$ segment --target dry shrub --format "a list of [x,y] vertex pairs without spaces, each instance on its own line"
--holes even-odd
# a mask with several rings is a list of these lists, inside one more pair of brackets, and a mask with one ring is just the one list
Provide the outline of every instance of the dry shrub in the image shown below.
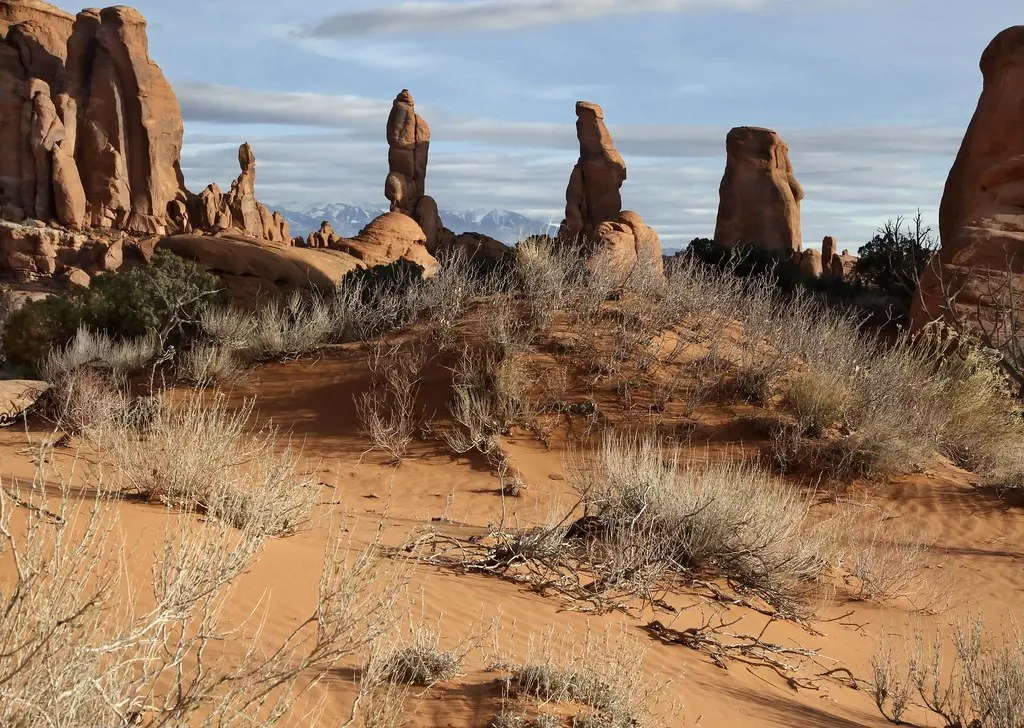
[[637,728],[664,724],[656,722],[664,717],[660,712],[665,684],[644,675],[643,669],[646,649],[639,641],[627,634],[624,628],[607,628],[601,632],[587,631],[582,643],[571,634],[556,636],[552,626],[539,635],[531,635],[524,659],[516,664],[510,665],[506,685],[508,695],[517,699],[533,699],[543,703],[573,703],[584,707],[584,711],[573,718],[573,725],[582,728]]
[[1024,640],[1016,627],[1001,635],[986,634],[984,621],[977,619],[971,624],[957,623],[953,631],[951,659],[941,637],[937,637],[928,644],[919,634],[902,662],[887,646],[882,645],[872,660],[875,682],[873,691],[876,703],[882,715],[892,722],[900,722],[911,692],[915,692],[922,705],[939,719],[945,728],[983,727],[988,728],[1017,728],[1024,723]]
[[154,337],[142,337],[133,339],[117,340],[103,333],[93,331],[83,326],[78,329],[73,339],[65,347],[51,349],[40,365],[40,373],[44,380],[53,382],[73,372],[88,368],[106,372],[114,376],[123,376],[143,369],[156,355],[159,349],[159,341]]
[[[852,598],[882,602],[894,601],[902,597],[912,600],[924,587],[923,579],[927,564],[928,551],[932,543],[910,529],[896,529],[884,518],[879,518],[867,527],[860,529],[864,538],[850,544],[844,566],[852,581],[853,589]],[[848,529],[857,530],[856,524],[850,522]]]
[[372,380],[370,389],[355,397],[357,412],[363,432],[370,440],[373,449],[381,450],[389,454],[393,463],[398,464],[405,458],[416,431],[418,421],[415,409],[421,381],[421,373],[426,360],[425,350],[420,347],[405,348],[400,343],[389,347],[379,341],[371,351],[369,358]]
[[232,351],[241,351],[250,347],[256,327],[256,317],[250,312],[228,306],[212,306],[204,309],[201,313],[199,319],[200,329],[213,344]]
[[44,413],[61,429],[69,433],[90,435],[110,427],[114,423],[123,423],[128,417],[132,407],[131,400],[125,390],[126,385],[123,379],[116,379],[98,371],[86,368],[65,373],[50,381],[51,387],[44,393],[42,404]]
[[[0,552],[14,567],[1,592],[6,616],[0,622],[0,724],[28,728],[48,726],[185,725],[201,720],[208,725],[234,725],[241,717],[269,727],[292,715],[296,699],[329,673],[343,657],[360,652],[394,625],[394,603],[403,585],[404,571],[381,564],[371,551],[353,552],[335,528],[326,549],[316,602],[285,639],[266,645],[261,637],[263,617],[252,613],[237,624],[227,622],[224,609],[233,584],[258,555],[263,537],[257,532],[197,521],[188,514],[168,515],[165,538],[154,557],[151,595],[141,600],[136,582],[129,590],[123,565],[110,556],[121,553],[116,505],[108,500],[82,501],[65,486],[57,494],[42,470],[30,490],[0,489]],[[11,519],[16,505],[27,505],[23,518]]]
[[162,393],[148,401],[144,416],[138,404],[134,409],[135,416],[95,433],[92,437],[104,451],[115,473],[120,491],[188,510],[196,510],[236,528],[268,535],[287,535],[295,532],[309,519],[321,495],[313,475],[299,472],[299,454],[289,445],[278,451],[278,429],[270,426],[254,431],[250,428],[254,402],[250,400],[233,410],[220,392],[204,398],[200,393],[189,393],[179,405]]
[[490,352],[473,351],[467,347],[463,352],[453,371],[453,400],[448,407],[456,427],[443,430],[442,437],[454,453],[462,454],[474,449],[488,455],[497,450],[496,437],[522,418],[526,410],[525,393],[528,385],[527,374],[520,359],[510,352],[504,358]]
[[276,300],[261,309],[256,315],[249,346],[251,357],[257,360],[273,360],[300,356],[322,348],[332,340],[337,325],[330,302],[318,294],[304,294],[297,291],[283,301]]
[[606,433],[599,451],[592,460],[572,467],[570,477],[593,523],[589,532],[599,535],[592,545],[592,558],[599,564],[604,557],[599,548],[609,544],[613,563],[633,574],[646,569],[649,573],[681,572],[722,576],[759,595],[782,613],[795,612],[807,583],[818,579],[834,560],[834,534],[830,533],[831,523],[813,525],[809,516],[810,498],[752,464],[735,462],[705,464],[679,461],[677,450],[666,457],[662,442],[653,438]]
[[201,386],[234,381],[240,378],[242,372],[242,368],[234,349],[229,346],[214,343],[210,344],[196,344],[181,355],[178,367],[179,373],[187,380]]

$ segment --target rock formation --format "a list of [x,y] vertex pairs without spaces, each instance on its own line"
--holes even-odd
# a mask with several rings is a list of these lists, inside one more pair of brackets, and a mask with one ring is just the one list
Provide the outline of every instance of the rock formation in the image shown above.
[[[999,33],[985,50],[979,62],[984,81],[978,104],[946,183],[939,213],[941,248],[924,272],[912,311],[912,323],[916,329],[935,319],[955,320],[995,332],[1001,309],[1010,304],[1019,309],[1023,304],[1018,291],[1024,290],[1024,26],[1014,26]],[[1008,301],[1008,288],[1017,290],[1016,301]],[[997,333],[989,343],[998,346],[1003,343]]]
[[821,278],[823,273],[823,257],[820,252],[812,248],[808,248],[799,254],[799,266],[801,275],[807,278]]
[[626,274],[641,260],[650,261],[659,272],[663,267],[662,250],[657,233],[643,222],[639,214],[621,209],[621,187],[627,177],[626,163],[615,148],[610,134],[604,122],[604,114],[601,107],[591,102],[581,101],[576,104],[577,134],[580,146],[580,157],[571,174],[566,193],[566,214],[559,231],[559,238],[568,244],[575,245],[590,258],[607,257],[618,270]]
[[226,197],[213,185],[195,199],[185,188],[180,163],[184,127],[179,104],[169,83],[149,55],[145,20],[135,9],[119,6],[102,10],[86,9],[74,17],[40,0],[0,0],[0,218],[14,222],[35,219],[73,229],[116,229],[139,235],[158,235],[195,228],[204,232],[235,230],[265,240],[288,239],[284,220],[256,202],[254,194],[255,161],[247,144],[240,153],[242,173]]
[[833,236],[826,236],[823,240],[822,244],[821,259],[822,263],[823,275],[829,276],[833,278],[843,279],[845,276],[845,269],[843,260],[843,256],[848,256],[848,251],[844,250],[842,256],[837,253],[837,245]]
[[290,243],[291,239],[288,224],[278,212],[272,212],[255,198],[256,159],[252,149],[248,143],[242,143],[238,156],[241,173],[232,183],[230,191],[226,196],[216,184],[211,184],[199,195],[192,198],[191,206],[190,225],[181,225],[183,229],[191,228],[197,231],[212,234],[230,232],[268,241]]
[[337,244],[342,239],[335,232],[329,221],[323,221],[319,230],[310,233],[305,243],[307,247],[314,248],[328,248],[333,244]]
[[749,127],[736,127],[729,132],[726,143],[727,155],[726,169],[720,186],[720,201],[715,234],[716,243],[730,247],[741,243],[758,246],[768,250],[799,251],[802,246],[800,206],[804,193],[794,176],[786,145],[776,132],[768,129]]
[[395,99],[387,123],[386,136],[389,148],[389,172],[385,182],[385,195],[391,204],[390,211],[405,213],[419,224],[426,236],[428,250],[433,251],[439,243],[443,230],[436,202],[424,193],[430,140],[430,127],[416,112],[413,98],[408,90],[403,90]]
[[390,264],[400,259],[405,259],[418,264],[423,267],[425,275],[432,275],[438,269],[438,263],[427,250],[425,233],[415,220],[401,212],[388,212],[370,222],[355,238],[349,239],[340,238],[332,247],[352,255],[367,267],[371,267]]

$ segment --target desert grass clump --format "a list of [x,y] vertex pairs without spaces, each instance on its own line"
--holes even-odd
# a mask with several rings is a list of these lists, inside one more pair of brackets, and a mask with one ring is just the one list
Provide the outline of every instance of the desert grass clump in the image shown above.
[[242,367],[235,350],[228,345],[200,343],[195,345],[183,353],[178,363],[178,371],[186,380],[202,386],[233,381],[239,378],[242,373]]
[[789,380],[785,396],[785,406],[794,414],[799,431],[813,437],[820,436],[840,422],[849,405],[850,394],[844,382],[836,380],[821,371],[808,370],[795,373]]
[[72,372],[89,368],[109,373],[114,376],[124,376],[141,370],[158,354],[159,344],[155,337],[147,336],[119,340],[100,332],[93,331],[83,326],[77,329],[74,336],[66,346],[51,349],[39,365],[40,374],[45,380],[53,382]]
[[440,631],[425,625],[420,625],[413,630],[408,645],[395,647],[388,657],[384,669],[384,677],[393,683],[421,686],[430,686],[443,681],[452,680],[460,674],[464,657],[458,650],[445,650],[440,647]]
[[273,360],[297,357],[318,350],[330,342],[338,326],[330,303],[319,293],[305,294],[297,291],[283,301],[276,300],[257,312],[250,342],[251,357],[257,360]]
[[[571,479],[590,518],[589,532],[598,535],[591,543],[589,556],[600,570],[606,554],[630,553],[640,560],[627,570],[636,573],[638,566],[655,572],[722,576],[755,593],[782,613],[797,612],[805,586],[821,577],[834,560],[834,540],[827,524],[815,526],[809,517],[810,498],[755,465],[739,462],[705,464],[680,462],[677,451],[667,451],[656,437],[606,434],[596,456],[571,468]],[[606,552],[603,547],[620,545]]]
[[[270,425],[252,432],[253,400],[246,401],[240,408],[230,408],[224,395],[218,392],[207,398],[193,391],[177,404],[167,393],[152,397],[143,417],[130,417],[96,433],[93,437],[104,450],[116,475],[118,491],[190,511],[195,510],[238,529],[277,536],[295,533],[310,517],[321,495],[312,476],[300,471],[299,454],[290,445],[278,449],[278,430]],[[137,404],[132,414],[139,415],[142,408]]]
[[556,636],[553,627],[549,628],[539,635],[531,635],[524,660],[507,666],[509,674],[505,681],[505,689],[508,695],[517,699],[532,699],[544,704],[571,703],[582,706],[584,710],[573,718],[573,725],[582,728],[641,728],[655,725],[661,701],[658,696],[666,687],[642,674],[646,649],[621,629],[608,628],[600,632],[588,631],[582,642],[570,635]]

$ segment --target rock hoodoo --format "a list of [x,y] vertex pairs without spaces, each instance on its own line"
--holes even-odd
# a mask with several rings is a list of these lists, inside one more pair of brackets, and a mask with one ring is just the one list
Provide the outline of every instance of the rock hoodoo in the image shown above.
[[[999,332],[1000,309],[1012,304],[1017,309],[1022,305],[1019,292],[1024,284],[1024,26],[1014,26],[999,33],[985,50],[979,62],[984,81],[978,104],[946,182],[939,213],[941,247],[924,272],[912,311],[912,324],[918,328],[935,319],[954,320],[989,331],[990,345],[1001,346],[1005,335],[1017,335],[1008,331]],[[1018,293],[1012,297],[1008,295],[1010,287]]]
[[238,156],[241,173],[232,183],[229,193],[223,194],[217,184],[211,184],[199,195],[192,198],[191,226],[194,230],[211,234],[231,232],[273,242],[290,242],[289,225],[279,213],[271,211],[255,198],[256,158],[248,142],[240,146]]
[[389,171],[385,184],[385,195],[391,204],[390,211],[403,213],[415,220],[425,232],[428,250],[435,250],[443,230],[436,202],[424,193],[430,141],[430,127],[416,112],[413,98],[409,90],[403,90],[395,99],[388,119],[386,134],[389,150],[388,158]]
[[758,246],[769,250],[800,251],[802,246],[800,203],[804,196],[803,189],[795,178],[786,145],[775,131],[753,127],[736,127],[729,132],[726,143],[727,155],[726,169],[720,186],[720,201],[715,234],[716,243],[730,247],[741,243]]
[[560,227],[559,238],[566,243],[579,246],[582,252],[591,257],[607,256],[620,271],[627,273],[641,260],[647,260],[660,271],[663,265],[660,238],[636,213],[622,210],[621,187],[627,178],[626,164],[616,149],[609,131],[604,122],[604,113],[600,105],[580,100],[576,105],[577,132],[580,148],[579,159],[572,172],[566,193],[566,216]]

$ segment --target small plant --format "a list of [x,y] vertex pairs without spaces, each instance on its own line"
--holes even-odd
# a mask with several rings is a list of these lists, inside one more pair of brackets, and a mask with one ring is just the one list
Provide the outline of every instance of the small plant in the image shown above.
[[818,437],[841,421],[849,403],[850,395],[845,383],[818,371],[806,371],[793,374],[788,383],[784,404],[795,415],[800,431],[812,437]]

